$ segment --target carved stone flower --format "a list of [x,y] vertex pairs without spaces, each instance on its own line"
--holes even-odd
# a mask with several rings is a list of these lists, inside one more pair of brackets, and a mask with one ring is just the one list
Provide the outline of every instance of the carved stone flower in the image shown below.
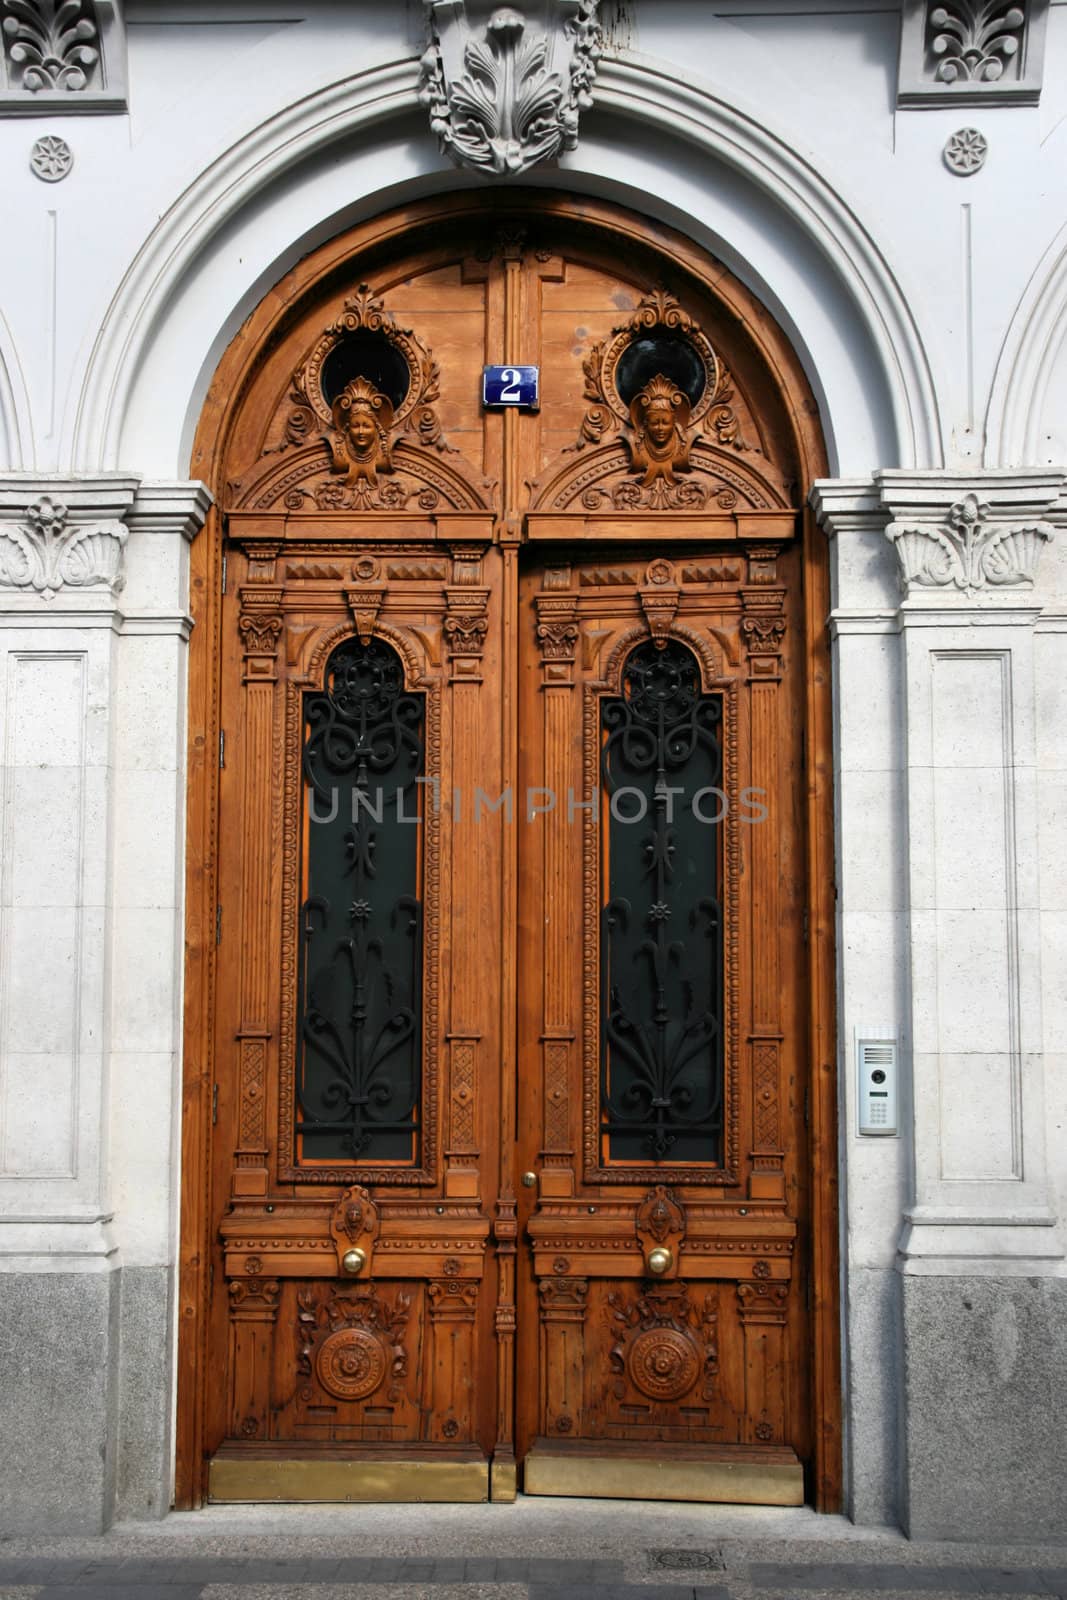
[[961,176],[971,175],[981,169],[985,162],[988,151],[987,141],[981,132],[974,128],[962,128],[949,137],[944,149],[944,159],[950,170]]

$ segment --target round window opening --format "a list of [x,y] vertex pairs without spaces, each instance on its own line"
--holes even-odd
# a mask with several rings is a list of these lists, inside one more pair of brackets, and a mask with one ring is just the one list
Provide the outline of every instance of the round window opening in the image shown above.
[[694,346],[686,339],[665,331],[654,331],[648,335],[637,338],[628,345],[618,360],[615,376],[616,389],[627,408],[636,395],[658,374],[664,377],[689,398],[691,407],[695,407],[704,392],[706,384],[705,366]]
[[321,388],[324,399],[331,408],[335,400],[357,378],[363,377],[390,400],[395,412],[407,395],[410,384],[410,374],[407,362],[393,344],[382,335],[369,330],[357,330],[339,341],[326,357],[322,367]]

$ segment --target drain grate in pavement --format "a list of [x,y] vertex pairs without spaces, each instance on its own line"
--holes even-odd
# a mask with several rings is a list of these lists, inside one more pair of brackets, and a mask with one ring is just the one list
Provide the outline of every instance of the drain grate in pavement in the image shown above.
[[651,1549],[646,1552],[650,1567],[656,1570],[713,1570],[720,1571],[725,1569],[725,1563],[720,1550],[679,1549]]

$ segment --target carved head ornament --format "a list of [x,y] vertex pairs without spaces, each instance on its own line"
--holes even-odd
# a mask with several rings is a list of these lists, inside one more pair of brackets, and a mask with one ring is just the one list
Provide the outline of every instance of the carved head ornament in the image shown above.
[[378,471],[392,471],[392,463],[389,448],[389,434],[394,418],[392,402],[366,378],[358,377],[347,385],[334,400],[331,408],[333,427],[330,442],[335,472],[346,472],[346,483],[354,484],[362,478],[374,486]]
[[650,485],[658,476],[673,482],[674,472],[689,470],[689,430],[691,406],[688,396],[661,374],[657,374],[634,397],[629,408],[634,435],[630,445],[633,470],[644,471],[643,484]]

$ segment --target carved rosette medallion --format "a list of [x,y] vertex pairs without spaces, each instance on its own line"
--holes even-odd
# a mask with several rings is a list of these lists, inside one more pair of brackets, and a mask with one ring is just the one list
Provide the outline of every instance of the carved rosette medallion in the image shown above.
[[405,1337],[412,1295],[398,1291],[389,1302],[368,1284],[351,1290],[335,1289],[323,1301],[311,1286],[297,1291],[297,1323],[299,1340],[298,1373],[307,1379],[314,1376],[325,1390],[339,1400],[361,1401],[385,1385],[388,1399],[392,1404],[400,1400],[409,1365]]
[[349,1328],[329,1335],[319,1348],[315,1360],[316,1375],[323,1387],[337,1398],[348,1400],[361,1400],[379,1388],[387,1372],[387,1355],[379,1339],[361,1328]]
[[652,1399],[670,1401],[679,1399],[692,1389],[700,1375],[700,1352],[693,1338],[672,1328],[666,1327],[646,1331],[638,1335],[629,1348],[626,1363],[627,1373],[636,1387]]
[[718,1366],[717,1341],[717,1310],[713,1295],[708,1295],[701,1313],[691,1303],[688,1286],[681,1283],[652,1285],[631,1300],[617,1290],[606,1297],[609,1325],[615,1340],[609,1356],[616,1398],[624,1400],[630,1384],[654,1402],[674,1403],[693,1390],[703,1377],[703,1398],[712,1398]]

